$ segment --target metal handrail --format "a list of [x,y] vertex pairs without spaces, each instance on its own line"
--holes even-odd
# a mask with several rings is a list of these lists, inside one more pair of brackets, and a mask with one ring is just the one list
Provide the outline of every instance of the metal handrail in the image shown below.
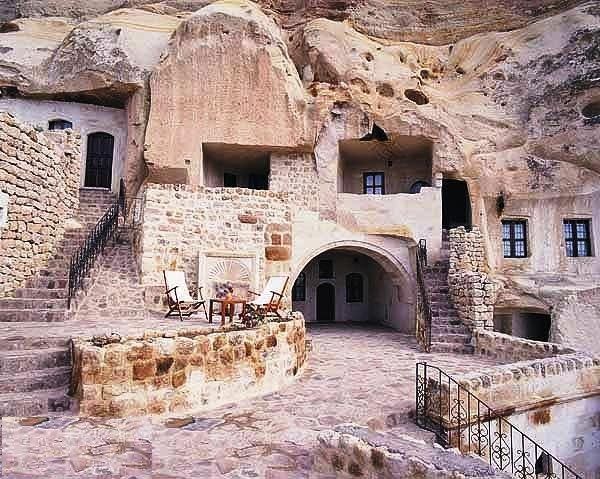
[[431,348],[431,340],[432,314],[429,299],[429,295],[425,284],[424,273],[424,269],[427,265],[427,249],[426,240],[420,239],[418,246],[416,256],[417,286],[418,286],[417,297],[417,308],[416,337],[419,344],[425,352],[430,352]]
[[499,470],[512,474],[516,479],[584,479],[571,468],[561,461],[513,424],[439,368],[423,361],[416,364],[416,425],[435,433],[438,442],[445,447],[456,447],[464,454],[474,453],[482,457]]
[[82,244],[73,255],[70,262],[68,284],[67,308],[70,309],[72,300],[79,289],[81,289],[85,278],[94,264],[97,257],[101,254],[109,240],[116,234],[119,226],[119,213],[125,214],[126,208],[126,190],[124,181],[121,177],[119,185],[119,195],[115,203],[109,207],[103,216],[99,219]]
[[117,231],[120,206],[118,202],[111,206],[92,229],[83,243],[73,255],[70,262],[68,285],[68,297],[67,306],[70,310],[71,302],[78,290],[82,287],[84,278],[87,276],[96,259],[103,250],[108,242],[114,235]]

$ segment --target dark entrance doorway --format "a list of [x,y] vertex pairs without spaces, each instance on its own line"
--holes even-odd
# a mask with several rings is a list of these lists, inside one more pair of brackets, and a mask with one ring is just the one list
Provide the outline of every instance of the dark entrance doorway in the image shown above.
[[335,289],[333,285],[329,283],[322,283],[317,288],[317,298],[316,313],[317,321],[322,322],[335,322]]
[[448,179],[444,179],[442,185],[442,228],[447,229],[463,226],[469,229],[471,228],[471,207],[467,183],[461,180]]
[[114,137],[107,133],[99,132],[88,135],[87,144],[86,167],[84,186],[89,187],[111,188],[114,141]]

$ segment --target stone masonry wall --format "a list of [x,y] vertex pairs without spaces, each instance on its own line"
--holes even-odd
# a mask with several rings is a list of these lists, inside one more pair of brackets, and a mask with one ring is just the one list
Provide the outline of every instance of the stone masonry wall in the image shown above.
[[584,353],[577,352],[492,367],[482,372],[475,372],[455,378],[459,383],[471,391],[476,397],[485,402],[496,411],[523,409],[540,404],[547,400],[559,402],[593,394],[600,394],[600,360]]
[[80,401],[80,412],[85,415],[122,417],[131,415],[156,414],[204,409],[275,391],[292,382],[302,370],[306,357],[304,319],[298,314],[286,321],[269,323],[256,329],[235,331],[183,330],[175,332],[158,332],[146,331],[141,337],[126,339],[102,346],[94,340],[74,340],[74,390]]
[[450,251],[448,280],[450,295],[462,322],[475,328],[493,329],[493,307],[495,300],[495,291],[494,284],[486,272],[485,250],[483,244],[483,237],[478,227],[473,227],[472,231],[466,231],[464,227],[449,230]]
[[189,287],[198,283],[198,256],[200,252],[224,252],[231,254],[238,252],[256,254],[259,283],[258,288],[262,286],[267,275],[278,273],[289,273],[292,244],[291,211],[287,193],[237,188],[210,188],[199,186],[161,185],[150,184],[146,187],[141,242],[142,259],[141,263],[142,283],[146,289],[146,301],[154,304],[161,301],[164,291],[162,271],[166,269],[184,269]]
[[63,234],[66,220],[70,218],[78,208],[78,192],[80,176],[80,136],[70,130],[42,134],[29,126],[17,121],[8,113],[0,113],[0,192],[8,194],[8,224],[0,228],[0,295],[6,295],[23,284],[25,280],[46,264],[53,252],[56,244]]
[[556,356],[556,355],[574,353],[575,350],[560,344],[538,341],[521,338],[506,334],[482,329],[476,329],[473,333],[473,341],[476,354],[489,357],[507,363],[532,359],[539,359]]
[[315,161],[312,154],[282,154],[272,153],[270,159],[270,166],[269,189],[278,192],[289,192],[290,202],[304,210],[313,211],[318,211],[318,206],[319,178],[318,178]]

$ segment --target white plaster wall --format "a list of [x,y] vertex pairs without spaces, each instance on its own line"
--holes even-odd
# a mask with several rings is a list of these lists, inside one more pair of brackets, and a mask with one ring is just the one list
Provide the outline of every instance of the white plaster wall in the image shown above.
[[[600,395],[562,403],[510,416],[508,420],[528,435],[557,458],[573,468],[579,474],[589,478],[597,477],[600,472]],[[560,470],[553,470],[560,476]],[[531,450],[531,458],[535,454]]]
[[429,261],[434,262],[439,258],[441,246],[442,214],[441,188],[434,187],[422,188],[419,194],[367,195],[342,193],[338,194],[337,214],[338,222],[351,229],[369,233],[395,234],[409,238],[417,242],[421,239],[427,239]]
[[112,192],[118,192],[119,186],[119,181],[123,174],[127,147],[127,115],[125,110],[80,103],[12,98],[0,98],[0,111],[8,111],[21,121],[48,131],[48,121],[55,119],[63,119],[72,122],[74,130],[79,131],[82,137],[81,159],[82,171],[80,183],[83,188],[85,173],[85,163],[87,148],[87,138],[89,134],[97,132],[105,132],[111,134],[114,138],[114,145],[111,188]]
[[[488,237],[488,250],[490,265],[494,270],[505,274],[542,273],[564,273],[582,276],[600,276],[600,260],[598,256],[600,233],[600,193],[539,199],[529,198],[507,198],[503,214],[499,218],[495,211],[495,201],[490,200],[486,202]],[[592,256],[575,258],[566,256],[563,227],[563,219],[591,219],[591,228]],[[504,258],[502,252],[501,219],[527,219],[528,253],[527,258]]]

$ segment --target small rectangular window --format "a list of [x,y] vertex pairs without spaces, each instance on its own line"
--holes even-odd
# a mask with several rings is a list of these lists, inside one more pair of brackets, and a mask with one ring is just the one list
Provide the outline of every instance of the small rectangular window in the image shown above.
[[527,224],[525,220],[502,220],[502,227],[503,255],[506,258],[522,258],[527,257]]
[[292,290],[292,301],[306,301],[306,276],[304,272],[301,272],[294,283]]
[[319,278],[324,279],[330,279],[334,277],[333,266],[333,261],[331,260],[320,260],[319,263]]
[[237,179],[236,175],[228,173],[224,173],[224,184],[223,182],[224,187],[237,187]]
[[570,257],[580,257],[591,256],[591,245],[590,224],[590,220],[579,220],[565,219],[563,222],[565,241],[566,254]]
[[249,189],[264,190],[268,190],[268,176],[263,174],[249,174],[248,185]]
[[385,189],[384,172],[368,172],[363,174],[363,194],[374,194],[381,195],[385,194]]
[[70,128],[72,128],[72,122],[65,120],[61,119],[58,119],[54,120],[50,120],[48,129],[51,130],[62,130]]

